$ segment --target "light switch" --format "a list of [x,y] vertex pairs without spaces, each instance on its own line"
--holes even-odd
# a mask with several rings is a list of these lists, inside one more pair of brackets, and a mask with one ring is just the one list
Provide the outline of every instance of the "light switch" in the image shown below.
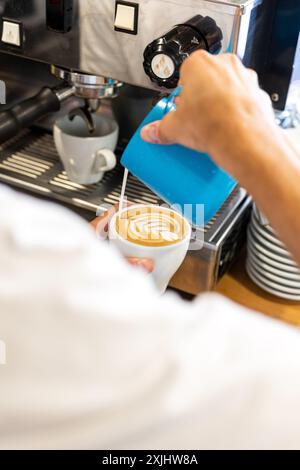
[[138,31],[138,17],[139,5],[135,3],[118,1],[116,3],[115,24],[114,22],[115,30],[118,31],[136,35]]
[[2,42],[16,46],[20,47],[21,45],[21,25],[18,23],[11,22],[7,21],[3,21],[2,38]]

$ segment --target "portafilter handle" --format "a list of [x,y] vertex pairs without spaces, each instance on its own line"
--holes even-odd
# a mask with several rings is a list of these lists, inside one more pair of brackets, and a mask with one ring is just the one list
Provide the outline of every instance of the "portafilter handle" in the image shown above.
[[0,144],[5,142],[19,133],[23,129],[32,125],[49,113],[59,111],[61,107],[61,103],[68,98],[74,95],[75,89],[72,87],[54,88],[56,89],[45,87],[35,96],[16,105],[10,109],[0,113]]

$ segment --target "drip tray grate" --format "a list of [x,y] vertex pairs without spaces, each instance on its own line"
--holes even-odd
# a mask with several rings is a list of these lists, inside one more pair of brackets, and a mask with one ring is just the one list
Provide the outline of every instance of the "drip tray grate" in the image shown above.
[[[69,180],[64,170],[54,145],[53,136],[43,131],[37,130],[26,130],[22,134],[0,146],[0,180],[22,188],[43,194],[47,194],[54,199],[82,208],[100,212],[105,209],[104,204],[114,204],[118,202],[120,197],[123,174],[122,166],[118,165],[115,170],[105,174],[101,182],[87,186],[77,184]],[[159,201],[156,196],[135,178],[130,175],[128,183],[128,197],[134,203],[158,204]],[[117,154],[121,154],[122,150],[121,145],[117,150]]]
[[[123,169],[120,164],[112,171],[105,174],[101,182],[87,186],[77,184],[69,180],[64,170],[55,147],[52,134],[38,129],[31,130],[27,129],[17,136],[0,146],[0,180],[11,185],[43,195],[73,206],[100,213],[106,210],[108,204],[115,204],[119,202],[123,177]],[[241,204],[246,195],[245,191],[239,188],[233,192],[224,205],[204,229],[207,239],[213,238],[230,217],[235,208]],[[160,204],[160,200],[136,178],[130,175],[127,183],[126,195],[131,202],[139,204]],[[117,155],[121,155],[126,141],[117,148]]]

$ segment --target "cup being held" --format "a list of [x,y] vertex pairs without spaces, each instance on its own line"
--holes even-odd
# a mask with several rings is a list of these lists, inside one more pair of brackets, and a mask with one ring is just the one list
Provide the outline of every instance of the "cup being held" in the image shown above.
[[100,115],[95,115],[94,118],[96,130],[91,136],[85,122],[78,116],[72,121],[67,116],[57,121],[54,126],[54,139],[56,147],[69,179],[74,182],[85,185],[94,184],[101,181],[105,172],[109,171],[115,168],[117,160],[114,152],[117,146],[119,131],[119,127],[116,121],[106,116]]
[[111,220],[109,228],[109,237],[110,241],[121,253],[125,257],[147,259],[152,259],[154,263],[154,271],[150,274],[159,292],[164,293],[167,288],[170,281],[180,267],[184,260],[188,251],[191,237],[191,227],[188,221],[178,213],[168,208],[148,205],[134,205],[126,208],[115,214]]

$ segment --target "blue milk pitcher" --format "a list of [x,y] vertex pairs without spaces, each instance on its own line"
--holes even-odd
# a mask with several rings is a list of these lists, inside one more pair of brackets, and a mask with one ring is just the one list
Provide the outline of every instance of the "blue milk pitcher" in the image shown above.
[[163,99],[152,109],[130,141],[123,155],[121,162],[132,174],[140,180],[160,198],[171,206],[179,209],[181,213],[187,217],[192,224],[199,225],[199,219],[205,224],[209,222],[222,206],[237,184],[235,180],[216,165],[208,155],[194,151],[180,145],[163,145],[151,144],[143,141],[140,136],[141,128],[148,124],[161,119],[168,113],[176,109],[174,98],[180,94],[181,89],[177,88],[169,97]]

